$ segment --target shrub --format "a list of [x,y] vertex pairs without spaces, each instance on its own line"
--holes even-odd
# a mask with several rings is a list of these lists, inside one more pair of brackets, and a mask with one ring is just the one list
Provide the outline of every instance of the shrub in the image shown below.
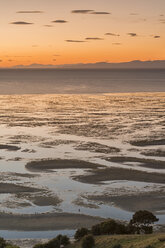
[[60,243],[58,239],[56,238],[53,239],[49,241],[49,242],[45,244],[44,248],[60,248]]
[[0,238],[0,248],[5,248],[6,244],[7,245],[6,241],[2,238]]
[[108,220],[110,221],[103,222],[100,224],[100,228],[101,234],[115,234],[116,229],[117,225],[117,223],[113,220]]
[[38,244],[33,247],[34,248],[60,248],[60,245],[63,245],[64,247],[70,244],[69,238],[65,235],[58,235],[56,238],[52,239],[48,242],[44,244]]
[[91,231],[93,235],[98,236],[96,235],[101,235],[101,231],[100,224],[95,224],[97,225],[92,226]]
[[82,240],[82,248],[91,248],[95,247],[95,241],[93,236],[91,235],[86,235]]
[[115,244],[111,247],[114,248],[122,248],[122,245],[120,244]]
[[99,224],[92,226],[91,231],[92,234],[95,235],[118,234],[128,234],[133,232],[133,226],[129,225],[125,225],[117,222],[114,220],[107,220],[109,221],[105,221]]
[[127,226],[123,225],[125,224],[116,223],[115,234],[127,234],[128,232],[128,230]]
[[34,248],[45,248],[45,245],[43,244],[37,244],[32,247]]
[[89,234],[89,230],[86,228],[81,228],[77,230],[74,236],[75,240],[79,240],[88,234]]
[[70,242],[69,238],[65,235],[59,235],[55,238],[58,240],[59,240],[61,246],[62,245],[66,246],[70,244]]
[[5,246],[5,248],[21,248],[15,245],[7,244],[9,245]]

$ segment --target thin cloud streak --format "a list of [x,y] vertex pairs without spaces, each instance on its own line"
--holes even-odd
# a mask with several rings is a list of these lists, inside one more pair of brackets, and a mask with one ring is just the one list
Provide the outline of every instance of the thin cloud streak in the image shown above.
[[87,37],[86,40],[105,40],[103,38],[95,37]]
[[76,14],[88,14],[94,11],[95,10],[72,10],[71,13]]
[[137,37],[137,34],[135,33],[128,33],[129,36],[133,37]]
[[121,36],[119,34],[111,33],[105,33],[105,35],[109,36],[113,36],[117,37]]
[[95,12],[91,12],[90,14],[99,15],[110,15],[112,13],[108,12],[104,12],[94,11]]
[[16,22],[12,22],[9,24],[20,25],[33,25],[34,23],[27,22],[23,21],[14,21]]
[[111,13],[110,12],[100,11],[96,11],[87,9],[81,10],[77,9],[79,10],[72,10],[71,13],[76,14],[86,14],[101,15],[110,15]]
[[52,21],[52,23],[62,23],[60,24],[64,23],[68,23],[67,22],[66,20],[54,20],[56,21]]
[[45,12],[41,11],[38,11],[34,10],[36,11],[18,11],[15,13],[20,14],[41,14]]
[[123,43],[119,43],[115,42],[117,43],[112,43],[112,45],[121,45]]
[[71,43],[83,43],[87,41],[79,40],[65,40],[66,42]]
[[55,27],[52,25],[44,25],[44,27]]
[[131,16],[136,16],[140,14],[137,13],[130,13]]

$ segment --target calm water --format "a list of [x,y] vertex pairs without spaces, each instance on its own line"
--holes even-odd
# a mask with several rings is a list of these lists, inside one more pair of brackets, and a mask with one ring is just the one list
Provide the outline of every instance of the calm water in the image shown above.
[[149,70],[134,69],[130,70],[117,69],[109,70],[83,70],[61,69],[20,69],[22,70],[15,69],[10,70],[0,70],[0,94],[30,94],[49,93],[54,94],[58,93],[62,94],[71,93],[96,93],[131,92],[160,92],[165,91],[165,70],[161,69]]

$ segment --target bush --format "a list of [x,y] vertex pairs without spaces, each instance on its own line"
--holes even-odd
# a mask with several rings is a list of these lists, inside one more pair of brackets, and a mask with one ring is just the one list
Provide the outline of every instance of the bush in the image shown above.
[[110,221],[103,222],[100,224],[100,228],[101,234],[105,234],[103,235],[110,234],[115,234],[116,229],[117,225],[117,223],[113,220],[108,220]]
[[53,239],[49,241],[49,242],[45,244],[44,248],[60,248],[60,243],[58,239],[56,238]]
[[114,220],[107,220],[109,221],[105,221],[99,224],[92,226],[91,231],[92,234],[97,236],[98,235],[102,235],[119,234],[128,234],[133,233],[134,227],[130,225],[126,225],[119,223]]
[[7,245],[6,241],[2,238],[0,238],[0,248],[5,248],[6,244]]
[[123,225],[125,224],[116,223],[115,234],[128,234],[128,230],[127,226]]
[[19,247],[14,245],[8,244],[8,245],[4,247],[6,248],[21,248]]
[[70,244],[70,242],[69,238],[65,235],[58,235],[57,237],[44,244],[38,244],[33,247],[34,248],[60,248],[60,245],[63,245],[64,247]]
[[129,223],[126,227],[127,231],[127,234],[135,234],[137,230],[137,228],[133,225]]
[[91,248],[95,247],[95,241],[93,236],[91,235],[87,235],[83,238],[82,243],[82,248]]
[[55,238],[58,240],[59,240],[61,246],[62,245],[66,246],[70,244],[70,242],[69,238],[65,235],[59,235]]
[[36,244],[36,245],[32,247],[34,248],[45,248],[45,245],[43,244]]
[[122,248],[122,245],[120,244],[116,244],[111,247],[113,248]]
[[92,234],[96,236],[101,235],[101,231],[100,224],[95,224],[97,225],[92,226],[91,231]]
[[88,234],[89,234],[89,230],[86,228],[81,228],[77,230],[74,236],[75,240],[79,240],[78,241],[82,238]]

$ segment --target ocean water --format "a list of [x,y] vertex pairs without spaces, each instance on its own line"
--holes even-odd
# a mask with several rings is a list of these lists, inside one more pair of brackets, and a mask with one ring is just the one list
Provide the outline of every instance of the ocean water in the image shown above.
[[0,73],[0,94],[66,94],[103,93],[128,92],[161,92],[165,91],[165,70],[161,69],[150,70],[142,69],[114,69],[110,70],[106,69],[102,69],[98,70],[94,69],[83,69],[79,70],[67,69],[21,69],[8,69],[2,70],[1,68]]

